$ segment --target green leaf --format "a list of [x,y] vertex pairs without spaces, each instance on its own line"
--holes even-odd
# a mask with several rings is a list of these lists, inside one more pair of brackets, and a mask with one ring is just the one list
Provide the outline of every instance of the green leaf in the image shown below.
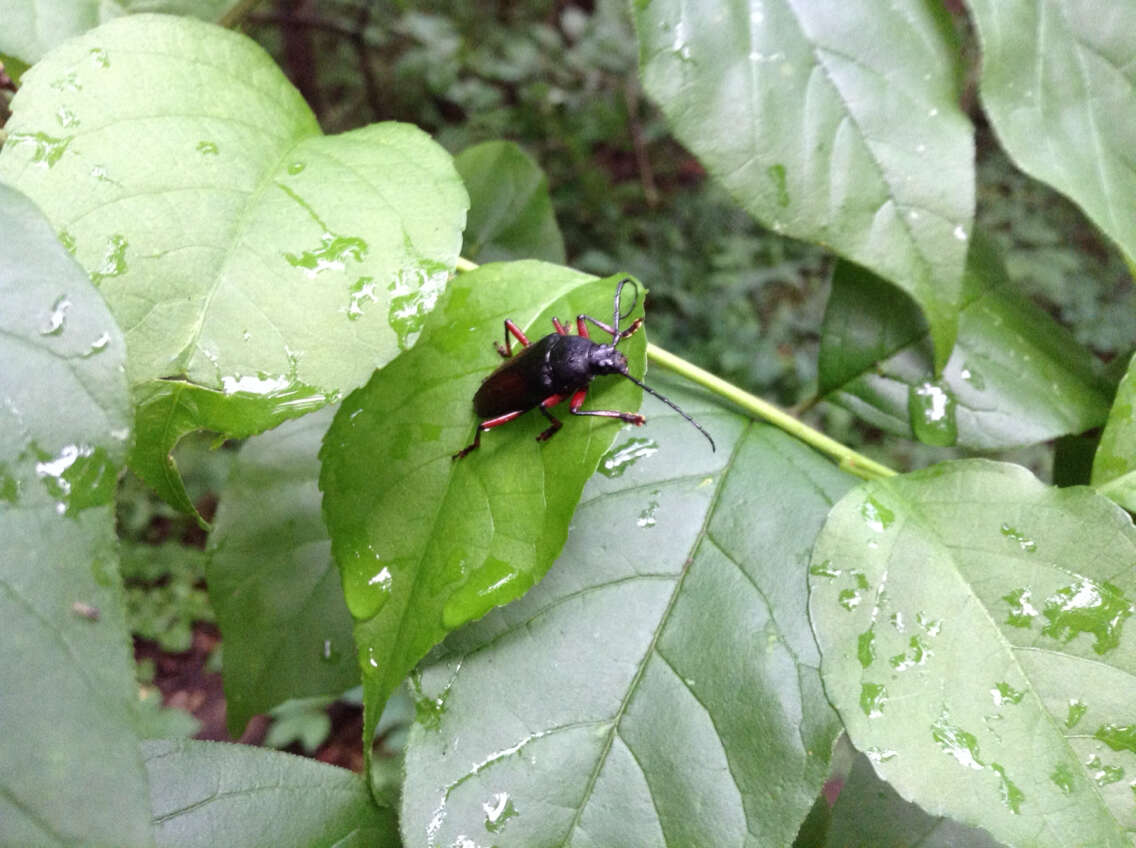
[[[470,402],[479,384],[501,361],[493,346],[503,338],[503,321],[510,317],[535,340],[552,330],[551,317],[569,319],[582,311],[610,320],[614,279],[598,280],[566,268],[529,261],[485,266],[454,279],[447,301],[429,317],[422,341],[345,399],[324,442],[320,482],[325,516],[348,605],[355,618],[355,639],[364,682],[365,738],[369,740],[384,701],[426,652],[452,629],[518,597],[540,579],[560,551],[580,492],[620,428],[609,419],[572,417],[557,436],[542,446],[533,438],[549,425],[537,412],[485,435],[481,449],[456,463],[451,456],[472,440],[476,419]],[[641,391],[629,382],[611,376],[595,385],[585,408],[635,411]],[[640,332],[621,346],[637,375],[643,367],[645,340]]]
[[1131,258],[1136,258],[1136,223],[1132,199],[1136,194],[1136,71],[1130,59],[1136,50],[1136,7],[1129,3],[1067,4],[1053,0],[968,0],[983,50],[980,86],[984,110],[1004,147],[1020,169],[1069,196]]
[[181,740],[144,742],[143,749],[150,781],[153,818],[159,846],[174,848],[213,848],[218,845],[269,845],[279,848],[324,846],[381,848],[400,845],[394,811],[374,805],[365,783],[354,772],[284,753],[250,746]]
[[974,210],[974,151],[971,125],[959,107],[960,53],[946,12],[936,3],[907,3],[902,10],[883,0],[858,0],[832,5],[762,0],[716,0],[698,5],[696,14],[681,0],[639,0],[635,10],[645,91],[659,104],[677,135],[755,218],[778,233],[821,243],[901,286],[921,305],[931,328],[937,370],[945,364],[955,340],[961,280]]
[[984,828],[1004,843],[1038,846],[1129,846],[1127,832],[1136,826],[1136,809],[1126,775],[1136,770],[1136,745],[1129,736],[1136,723],[1136,633],[1129,624],[1136,592],[1136,532],[1128,515],[1106,499],[1086,488],[1055,489],[1043,485],[1021,467],[972,459],[864,485],[844,498],[832,511],[812,553],[810,615],[820,645],[825,688],[855,746],[869,755],[881,777],[928,812]]
[[930,816],[915,804],[903,800],[893,788],[876,777],[869,758],[859,755],[832,809],[827,839],[823,844],[832,848],[846,848],[850,846],[871,846],[875,848],[953,848],[958,845],[970,848],[997,848],[1001,845],[980,829],[962,825],[947,818]]
[[1119,386],[1092,465],[1092,484],[1100,491],[1130,511],[1136,511],[1136,414],[1133,410],[1136,406],[1136,356],[1134,356]]
[[147,789],[133,722],[135,692],[118,570],[112,501],[130,430],[122,334],[84,274],[58,243],[49,225],[31,202],[9,187],[0,184],[0,422],[0,617],[4,630],[0,664],[0,762],[7,764],[0,785],[0,843],[6,845],[143,846],[152,844],[147,812]]
[[188,429],[211,429],[230,435],[248,435],[325,404],[363,383],[371,372],[414,343],[456,260],[467,199],[449,156],[416,127],[388,122],[325,138],[301,97],[262,49],[240,34],[188,19],[139,14],[117,20],[63,45],[29,71],[14,101],[0,172],[41,204],[63,240],[92,277],[127,335],[129,377],[138,408],[137,446],[129,462],[167,500],[186,510],[189,498],[167,454]]
[[832,503],[852,482],[820,456],[773,428],[745,420],[670,380],[657,384],[713,433],[720,451],[711,454],[701,436],[673,412],[652,415],[646,428],[622,434],[585,490],[563,553],[546,578],[523,599],[450,636],[445,656],[416,678],[419,717],[408,747],[402,816],[406,845],[453,845],[461,834],[480,845],[521,846],[584,844],[611,846],[789,845],[823,785],[839,725],[821,690],[816,646],[806,618],[808,550]]
[[537,163],[519,145],[509,141],[489,141],[466,149],[456,157],[454,163],[470,195],[470,206],[462,253],[465,258],[482,263],[505,260],[538,259],[561,264],[565,262],[565,251],[548,192],[547,178]]
[[359,675],[352,639],[352,626],[320,510],[318,448],[334,412],[330,408],[286,424],[244,444],[221,498],[213,531],[209,537],[207,583],[224,639],[227,722],[235,737],[252,717],[290,698],[336,694],[358,683]]
[[995,249],[985,237],[974,238],[963,285],[958,341],[940,379],[935,380],[927,325],[915,304],[903,297],[897,302],[894,288],[870,272],[847,263],[837,265],[824,321],[819,362],[820,392],[880,429],[937,445],[957,445],[984,450],[1034,443],[1098,426],[1107,415],[1107,386],[1097,373],[1092,355],[1052,318],[1016,292]]
[[29,64],[36,62],[49,50],[67,39],[80,34],[100,24],[130,12],[161,12],[190,15],[204,20],[218,21],[238,0],[0,0],[0,19],[6,24],[0,30],[0,52],[15,56]]

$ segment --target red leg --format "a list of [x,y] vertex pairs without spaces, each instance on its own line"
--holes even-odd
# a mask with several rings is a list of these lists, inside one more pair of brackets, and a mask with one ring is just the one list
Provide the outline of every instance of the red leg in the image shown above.
[[582,389],[573,394],[569,405],[570,413],[577,415],[585,415],[614,418],[639,426],[645,423],[645,419],[642,415],[610,410],[582,410],[581,408],[586,396],[586,389]]
[[643,324],[643,318],[637,319],[626,329],[617,334],[613,327],[591,316],[580,314],[577,318],[577,325],[578,331],[581,336],[588,337],[588,334],[585,322],[588,321],[613,336],[613,344],[623,340],[634,334]]
[[556,394],[550,396],[541,402],[539,406],[540,410],[551,423],[550,427],[543,431],[536,437],[537,441],[546,441],[552,437],[562,426],[562,422],[556,418],[548,411],[548,407],[554,406],[559,403],[564,399],[564,395]]
[[479,447],[482,432],[509,422],[523,414],[525,410],[520,410],[507,413],[503,415],[480,422],[477,426],[473,442],[469,445],[456,453],[452,456],[452,460],[456,460],[462,458]]
[[521,329],[510,319],[504,320],[505,336],[505,345],[503,346],[499,343],[495,343],[496,350],[504,358],[512,357],[510,334],[516,338],[523,347],[527,347],[531,344]]
[[568,330],[567,326],[562,323],[557,317],[553,317],[552,319],[556,332],[561,335],[567,335],[569,331]]

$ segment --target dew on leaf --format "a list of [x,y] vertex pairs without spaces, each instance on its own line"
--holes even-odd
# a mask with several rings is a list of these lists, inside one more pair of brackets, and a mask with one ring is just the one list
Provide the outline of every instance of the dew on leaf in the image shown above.
[[1067,795],[1071,794],[1074,788],[1076,775],[1074,769],[1066,763],[1060,762],[1050,775],[1050,779]]
[[887,702],[887,693],[886,688],[883,684],[871,683],[863,683],[861,687],[860,702],[861,711],[869,718],[880,717]]
[[932,654],[922,637],[917,634],[911,637],[909,641],[909,650],[904,653],[889,657],[889,664],[898,672],[903,672],[910,668],[923,665]]
[[420,268],[401,270],[388,287],[390,298],[388,317],[389,326],[396,332],[401,350],[408,350],[416,343],[427,316],[433,311],[449,280],[449,269],[442,264],[420,260]]
[[1111,724],[1102,725],[1095,733],[1093,737],[1105,743],[1115,751],[1126,750],[1136,754],[1136,725],[1119,725]]
[[1133,607],[1119,588],[1106,581],[1099,584],[1086,578],[1081,578],[1078,582],[1059,589],[1046,600],[1042,613],[1050,622],[1041,631],[1046,635],[1067,643],[1082,633],[1091,634],[1096,638],[1092,649],[1098,654],[1103,654],[1118,647],[1123,623],[1132,613]]
[[599,471],[609,478],[616,478],[620,476],[639,460],[655,454],[658,450],[658,446],[656,442],[650,439],[639,437],[634,437],[611,448],[603,457],[599,466]]
[[90,272],[90,278],[96,286],[104,279],[120,276],[128,270],[126,255],[129,244],[125,236],[118,234],[113,234],[108,238],[101,263],[97,270]]
[[882,532],[889,528],[895,519],[895,513],[874,498],[870,497],[861,506],[861,515],[871,530],[878,533]]
[[62,128],[71,128],[79,126],[80,122],[76,114],[71,110],[61,106],[56,112],[56,117],[57,121]]
[[508,820],[516,816],[517,811],[507,792],[499,792],[494,794],[491,800],[482,804],[482,808],[485,815],[484,824],[485,829],[492,833],[498,833],[503,829]]
[[1010,607],[1005,624],[1020,628],[1030,628],[1033,619],[1039,614],[1037,609],[1030,603],[1030,590],[1025,588],[1019,588],[1002,597]]
[[839,592],[837,599],[838,603],[844,608],[849,611],[855,610],[861,603],[862,599],[858,591],[853,589],[844,589]]
[[320,236],[320,246],[315,248],[297,253],[285,252],[284,257],[291,266],[302,269],[309,279],[327,271],[344,271],[348,260],[360,262],[367,256],[369,247],[366,241],[358,237],[344,236],[326,231]]
[[932,737],[944,752],[954,757],[959,764],[972,769],[981,770],[984,765],[979,755],[977,737],[973,734],[950,722],[948,712],[944,709],[931,727]]
[[656,513],[660,506],[660,502],[654,498],[660,493],[657,490],[652,493],[652,498],[645,509],[641,511],[637,520],[637,526],[644,528],[650,528],[655,526],[657,522],[656,517]]
[[1066,728],[1071,729],[1079,723],[1088,709],[1088,705],[1076,698],[1069,700],[1068,712],[1065,722]]
[[61,295],[54,301],[47,325],[39,330],[41,335],[58,335],[62,333],[64,329],[67,310],[73,305],[66,295]]
[[1119,782],[1124,779],[1125,773],[1124,769],[1118,766],[1104,763],[1099,756],[1094,755],[1086,763],[1086,767],[1090,772],[1090,776],[1097,784],[1101,786]]
[[809,567],[809,573],[816,576],[830,578],[834,578],[842,574],[841,570],[833,568],[829,559],[823,562]]
[[989,767],[999,775],[1001,783],[1001,798],[1004,805],[1014,814],[1020,814],[1021,806],[1025,799],[1025,795],[1020,789],[1007,775],[1004,767],[1000,763],[992,762]]
[[996,682],[990,692],[995,706],[999,707],[1005,704],[1014,705],[1020,703],[1026,692],[1017,689],[1005,682]]
[[863,633],[859,634],[857,655],[862,667],[867,668],[874,660],[876,655],[875,642],[875,631],[873,626]]
[[520,571],[504,561],[490,556],[476,569],[471,572],[465,582],[447,599],[442,612],[442,624],[447,629],[453,629],[467,622],[481,617],[495,607],[518,597],[534,584],[533,578],[528,572]]
[[348,320],[356,320],[363,315],[363,302],[378,303],[377,287],[372,276],[365,276],[357,279],[349,289],[350,299],[347,309]]
[[950,446],[955,444],[957,440],[956,405],[953,396],[945,386],[936,382],[926,381],[920,384],[910,386],[908,394],[908,410],[909,422],[916,437],[925,444],[936,446]]
[[1037,548],[1036,542],[1008,524],[1004,522],[1000,527],[1000,531],[1003,536],[1017,543],[1020,549],[1028,553],[1032,553],[1036,552]]
[[7,142],[11,146],[27,143],[33,144],[32,162],[46,168],[53,167],[62,157],[73,137],[69,136],[61,138],[50,136],[42,132],[30,133],[24,133],[14,132],[9,135]]

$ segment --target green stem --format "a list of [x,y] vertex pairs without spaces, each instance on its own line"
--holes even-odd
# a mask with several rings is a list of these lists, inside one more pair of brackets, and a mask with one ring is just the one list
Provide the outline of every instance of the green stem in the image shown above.
[[896,475],[895,471],[858,453],[820,432],[810,427],[774,405],[733,385],[652,343],[648,343],[647,350],[649,361],[680,375],[727,399],[753,415],[767,421],[800,440],[835,459],[843,469],[864,479],[870,480]]

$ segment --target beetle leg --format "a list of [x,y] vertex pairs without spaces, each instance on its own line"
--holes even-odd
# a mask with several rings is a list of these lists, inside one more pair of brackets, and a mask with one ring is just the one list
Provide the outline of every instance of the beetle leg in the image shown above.
[[482,432],[509,422],[523,414],[527,410],[517,410],[481,422],[477,425],[473,442],[461,450],[451,456],[453,461],[462,458],[479,447]]
[[503,347],[500,343],[495,343],[496,351],[504,358],[508,358],[512,356],[511,343],[510,334],[516,338],[523,347],[527,347],[531,344],[521,329],[510,319],[504,320],[505,336],[505,343]]
[[559,403],[564,399],[564,395],[560,394],[554,394],[543,400],[538,407],[544,416],[551,422],[551,426],[536,436],[536,441],[547,441],[563,426],[561,421],[553,416],[549,411],[548,407],[553,406]]
[[567,326],[560,321],[557,317],[553,317],[552,322],[554,325],[556,332],[561,335],[567,335],[569,332]]
[[645,423],[645,419],[641,414],[609,410],[582,410],[581,408],[586,396],[586,389],[582,389],[573,394],[568,408],[572,414],[616,418],[634,425],[639,426]]
[[643,318],[636,319],[627,329],[617,333],[613,327],[588,315],[581,314],[577,316],[577,327],[579,335],[585,337],[589,337],[588,331],[585,322],[589,321],[612,336],[614,345],[635,333],[643,325]]

